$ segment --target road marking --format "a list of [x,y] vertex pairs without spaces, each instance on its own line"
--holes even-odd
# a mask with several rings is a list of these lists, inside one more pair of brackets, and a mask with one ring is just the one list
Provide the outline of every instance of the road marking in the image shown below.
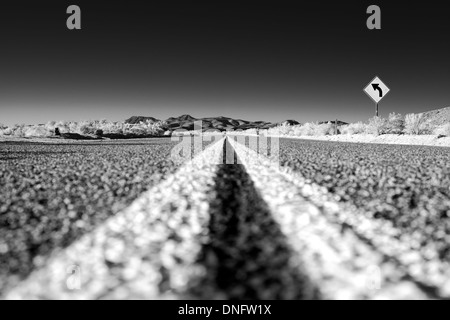
[[[6,293],[5,299],[144,299],[190,298],[183,295],[191,282],[205,273],[203,266],[195,263],[204,242],[208,240],[209,207],[211,192],[215,182],[217,163],[223,163],[223,138],[180,167],[178,171],[160,184],[147,191],[129,207],[108,220],[101,226],[52,257],[43,269],[37,270],[15,288]],[[68,274],[66,270],[78,266],[79,274]],[[75,276],[79,276],[79,290],[70,290],[76,282]]]
[[[426,261],[411,248],[412,239],[385,221],[372,219],[355,210],[351,211],[334,201],[324,188],[309,183],[299,174],[287,168],[280,168],[278,162],[261,155],[228,137],[226,147],[222,138],[183,166],[173,175],[144,194],[129,207],[110,219],[101,226],[52,257],[47,265],[31,274],[27,279],[5,294],[5,299],[158,299],[195,298],[189,289],[197,285],[207,277],[208,266],[200,263],[198,257],[211,240],[210,227],[211,204],[218,196],[216,189],[218,164],[223,163],[223,149],[230,150],[237,155],[260,196],[258,204],[267,204],[270,214],[288,240],[288,247],[294,252],[288,264],[304,272],[320,290],[323,298],[342,299],[388,298],[395,299],[450,297],[450,268],[447,262]],[[250,210],[246,215],[263,221],[260,209]],[[221,298],[222,292],[208,292],[207,298]],[[262,228],[256,223],[249,226],[257,233]],[[219,226],[217,240],[222,240]],[[239,218],[247,207],[245,202]],[[289,276],[291,272],[285,268],[285,274]],[[285,239],[274,235],[273,239]],[[244,182],[237,178],[236,184]]]
[[342,299],[354,299],[379,298],[400,299],[427,298],[426,294],[412,281],[405,280],[405,273],[395,265],[385,261],[385,256],[363,241],[352,232],[346,232],[338,223],[330,223],[328,215],[346,215],[337,204],[323,197],[322,191],[306,182],[300,175],[286,168],[280,168],[277,163],[265,158],[232,139],[227,139],[230,143],[252,179],[262,198],[268,205],[274,217],[287,237],[290,244],[297,253],[304,268],[319,288],[325,298]]
[[242,165],[220,165],[217,175],[216,196],[210,206],[210,225],[209,230],[210,240],[209,245],[205,246],[200,261],[207,266],[207,275],[194,289],[200,299],[212,299],[221,298],[235,300],[263,300],[284,299],[289,300],[312,299],[321,299],[316,286],[295,260],[295,255],[266,204],[261,198],[252,181]]

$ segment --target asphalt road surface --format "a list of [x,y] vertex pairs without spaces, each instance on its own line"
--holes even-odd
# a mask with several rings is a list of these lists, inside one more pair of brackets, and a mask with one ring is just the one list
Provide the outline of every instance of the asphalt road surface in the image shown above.
[[450,299],[450,173],[448,148],[372,145],[291,140],[281,140],[279,154],[258,155],[250,139],[237,141],[228,135],[192,148],[194,157],[188,160],[173,151],[180,145],[167,139],[118,142],[95,142],[66,144],[0,143],[0,299],[6,299],[283,299]]

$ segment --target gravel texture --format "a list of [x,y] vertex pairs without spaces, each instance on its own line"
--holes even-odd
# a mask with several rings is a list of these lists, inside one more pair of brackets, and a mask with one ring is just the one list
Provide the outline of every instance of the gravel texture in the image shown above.
[[322,297],[332,299],[375,299],[383,296],[398,299],[411,299],[427,297],[416,284],[405,279],[405,274],[401,268],[397,268],[391,263],[385,263],[385,256],[352,232],[347,232],[337,223],[329,218],[341,214],[346,216],[351,214],[338,206],[319,188],[306,182],[302,176],[286,168],[280,168],[277,162],[258,155],[242,145],[231,142],[245,166],[246,170],[254,181],[255,185],[263,200],[267,203],[274,218],[287,238],[289,243],[296,253],[298,259],[318,287]]
[[315,199],[317,205],[323,205],[327,198],[343,210],[327,217],[343,228],[355,234],[385,256],[386,260],[405,273],[404,278],[413,281],[432,298],[450,298],[450,235],[450,170],[448,166],[450,156],[447,148],[334,143],[281,140],[281,165],[291,168],[295,174],[299,174],[308,186],[320,192],[322,198]]
[[[24,143],[0,144],[0,190],[4,196],[0,205],[0,297],[10,299],[174,299],[178,298],[229,299],[399,299],[450,298],[449,232],[450,194],[449,155],[445,148],[375,145],[287,140],[280,141],[280,164],[273,158],[259,157],[246,146],[229,137],[212,144],[193,145],[194,151],[204,150],[191,161],[175,156],[175,143],[168,140],[51,145]],[[80,290],[70,291],[67,286],[73,265],[80,269]]]
[[170,161],[169,155],[173,145],[169,140],[158,139],[137,143],[92,143],[53,145],[29,143],[0,144],[0,247],[0,294],[8,287],[25,278],[33,269],[43,266],[54,249],[62,249],[90,231],[120,210],[126,207],[143,192],[175,171],[178,165]]
[[[37,271],[6,295],[7,299],[161,299],[187,297],[186,292],[190,282],[202,275],[203,268],[196,266],[195,261],[208,234],[206,226],[209,220],[209,190],[214,186],[217,158],[221,157],[223,141],[219,141],[191,161],[187,162],[173,174],[169,175],[162,182],[143,194],[129,207],[118,213],[92,232],[86,235],[61,252],[53,256],[42,269]],[[75,265],[80,271],[80,290],[68,290],[67,282],[68,278],[67,269]]]

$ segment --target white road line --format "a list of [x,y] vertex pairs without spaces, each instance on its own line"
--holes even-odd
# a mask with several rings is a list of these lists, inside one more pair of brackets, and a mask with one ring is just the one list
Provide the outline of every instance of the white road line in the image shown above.
[[217,163],[222,163],[224,139],[221,139],[181,167],[176,173],[144,194],[129,207],[116,215],[90,234],[86,235],[50,259],[47,265],[31,274],[28,278],[5,295],[5,299],[143,299],[187,298],[184,294],[190,283],[205,273],[204,268],[195,262],[204,242],[208,240],[209,206],[216,175]]
[[[375,299],[379,298],[398,299],[422,299],[427,297],[414,282],[403,280],[404,273],[396,265],[384,262],[384,255],[361,240],[353,232],[346,232],[337,224],[331,223],[326,215],[344,215],[349,213],[342,212],[340,207],[322,196],[322,191],[306,182],[299,174],[285,168],[280,168],[278,164],[256,153],[238,142],[228,139],[237,155],[249,174],[261,196],[267,203],[273,215],[274,220],[278,222],[293,249],[297,252],[299,261],[312,279],[318,286],[325,298],[338,299]],[[320,205],[313,203],[314,198],[319,201]],[[327,208],[325,212],[320,208]]]

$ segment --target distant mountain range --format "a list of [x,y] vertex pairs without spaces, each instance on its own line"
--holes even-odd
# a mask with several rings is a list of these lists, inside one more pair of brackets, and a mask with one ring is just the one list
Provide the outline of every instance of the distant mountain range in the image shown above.
[[[297,121],[293,120],[288,120],[278,123],[274,123],[262,121],[250,121],[225,117],[195,118],[189,115],[183,115],[179,117],[171,117],[165,120],[168,130],[172,131],[180,129],[189,130],[194,130],[194,122],[202,120],[203,130],[217,130],[221,131],[234,130],[261,129],[268,129],[283,124],[296,125],[301,124]],[[145,121],[156,122],[161,120],[152,117],[134,116],[124,121],[125,123],[132,124],[138,124]],[[341,121],[338,121],[339,124],[347,124]]]

